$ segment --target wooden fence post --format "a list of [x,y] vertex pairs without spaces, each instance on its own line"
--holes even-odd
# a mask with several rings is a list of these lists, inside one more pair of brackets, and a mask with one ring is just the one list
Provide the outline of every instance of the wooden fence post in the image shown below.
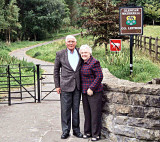
[[137,46],[137,35],[135,35],[134,38],[134,43],[136,49]]
[[151,57],[151,45],[152,47],[151,42],[152,37],[150,35],[149,40],[149,53]]
[[140,35],[140,47],[142,51],[142,35]]
[[138,50],[140,47],[140,36],[138,34]]
[[146,36],[144,36],[144,52],[146,49]]
[[155,59],[158,60],[158,37],[156,37],[155,40]]

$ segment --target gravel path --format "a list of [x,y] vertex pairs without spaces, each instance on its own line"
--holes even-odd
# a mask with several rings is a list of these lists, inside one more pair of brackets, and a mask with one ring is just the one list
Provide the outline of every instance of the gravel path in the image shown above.
[[[74,137],[71,131],[71,136],[67,139],[66,140],[62,140],[60,139],[61,133],[61,125],[60,110],[60,106],[59,95],[55,93],[53,93],[48,96],[47,97],[53,101],[43,101],[40,103],[29,103],[10,105],[12,106],[4,105],[0,105],[0,142],[62,142],[60,141],[67,142],[86,142],[91,140],[89,139],[87,140]],[[10,56],[14,56],[21,60],[25,60],[29,62],[33,62],[34,64],[49,65],[54,65],[51,63],[36,59],[30,57],[25,54],[26,51],[36,47],[51,43],[56,41],[58,40],[53,40],[55,41],[52,41],[21,49],[16,50],[10,53]],[[83,134],[83,128],[84,118],[83,114],[82,103],[81,102],[80,109],[81,131]],[[47,74],[53,71],[53,67],[52,69],[48,67],[44,66],[45,67],[41,66],[42,70],[43,68]],[[54,88],[54,86],[44,86],[44,88],[49,89]],[[26,100],[29,101],[33,102],[33,98],[32,100]],[[48,78],[46,76],[46,79],[51,79],[50,77]],[[106,140],[102,140],[100,141],[104,141]]]

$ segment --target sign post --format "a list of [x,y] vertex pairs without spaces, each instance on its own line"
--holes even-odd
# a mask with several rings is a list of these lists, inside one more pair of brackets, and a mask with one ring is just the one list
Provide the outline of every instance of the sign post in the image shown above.
[[120,23],[119,27],[120,31],[120,35],[130,35],[130,74],[132,74],[133,70],[133,36],[136,35],[142,35],[143,33],[143,7],[121,7],[119,10],[120,22],[118,23]]
[[130,76],[132,74],[133,70],[133,35],[130,35]]

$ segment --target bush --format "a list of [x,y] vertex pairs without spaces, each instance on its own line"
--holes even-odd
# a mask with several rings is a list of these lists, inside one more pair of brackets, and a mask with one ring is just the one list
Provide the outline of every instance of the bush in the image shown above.
[[34,58],[41,55],[41,52],[36,52],[33,57]]
[[5,50],[11,52],[11,49],[3,43],[0,42],[0,50]]

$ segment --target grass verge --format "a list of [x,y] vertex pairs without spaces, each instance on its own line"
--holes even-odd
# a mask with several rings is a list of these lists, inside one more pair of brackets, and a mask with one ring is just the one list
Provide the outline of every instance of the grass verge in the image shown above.
[[[160,68],[158,64],[154,64],[150,59],[144,56],[143,55],[143,54],[136,50],[133,54],[133,73],[134,74],[130,75],[130,56],[129,43],[125,40],[122,44],[122,51],[118,53],[108,51],[107,55],[105,55],[105,50],[103,45],[101,46],[97,46],[97,47],[93,49],[93,56],[100,61],[102,68],[108,68],[111,73],[117,77],[121,79],[129,80],[135,82],[147,82],[151,80],[153,79],[151,78],[159,78],[160,76]],[[56,52],[62,49],[66,48],[64,40],[60,40],[51,44],[42,46],[28,51],[27,54],[35,58],[36,58],[54,63]],[[85,37],[77,36],[77,47],[79,47],[84,44],[89,44],[87,45],[93,46],[93,39],[90,35],[90,37]]]

